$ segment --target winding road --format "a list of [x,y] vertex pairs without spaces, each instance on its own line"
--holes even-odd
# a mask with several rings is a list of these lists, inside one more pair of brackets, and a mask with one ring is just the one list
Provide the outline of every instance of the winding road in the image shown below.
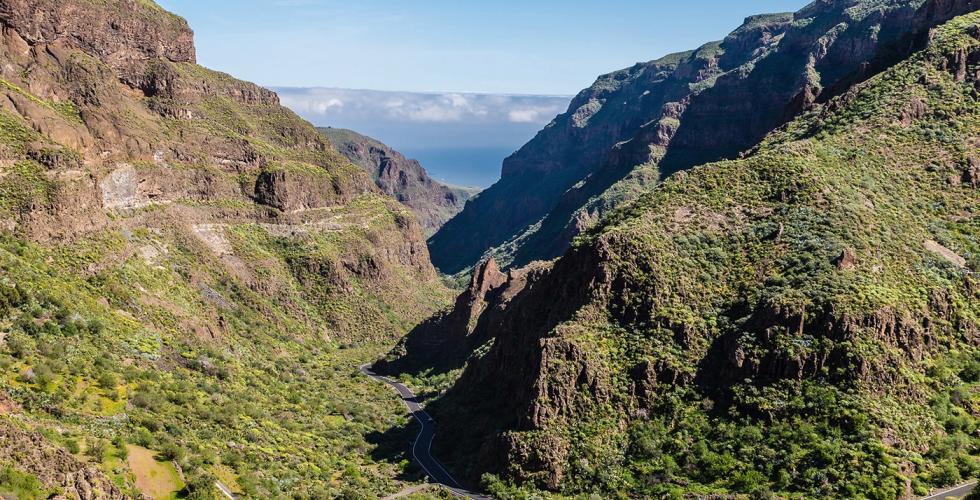
[[224,496],[230,500],[238,500],[234,494],[231,489],[219,481],[214,483],[218,489]]
[[463,488],[431,453],[432,444],[435,434],[435,421],[427,414],[419,403],[414,393],[404,385],[388,378],[378,375],[371,370],[369,365],[364,365],[359,368],[364,375],[394,387],[411,415],[419,422],[421,429],[412,446],[412,456],[430,478],[445,487],[456,496],[478,500],[493,500],[489,497],[469,491]]
[[969,494],[977,485],[977,481],[972,481],[967,483],[934,493],[922,499],[923,500],[944,500],[948,498],[962,498]]

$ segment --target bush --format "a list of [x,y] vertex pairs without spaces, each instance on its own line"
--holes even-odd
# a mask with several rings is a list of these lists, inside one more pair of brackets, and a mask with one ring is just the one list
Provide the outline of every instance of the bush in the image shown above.
[[109,372],[104,372],[99,375],[98,379],[98,383],[100,387],[106,391],[115,391],[118,385],[118,381],[116,377],[113,373]]
[[216,490],[215,483],[218,479],[209,472],[198,472],[190,475],[187,482],[186,490],[187,494],[186,498],[198,500],[211,500],[217,498],[215,494]]
[[24,359],[31,353],[32,349],[30,340],[21,335],[11,334],[6,339],[7,348],[12,356],[18,359]]
[[166,460],[171,460],[179,462],[183,460],[185,453],[184,449],[177,444],[172,442],[167,442],[162,445],[160,449],[160,457]]
[[964,367],[960,374],[960,378],[967,383],[975,383],[980,381],[980,360],[974,359]]
[[88,443],[88,448],[85,453],[94,460],[99,463],[103,462],[106,458],[107,454],[107,447],[105,441],[98,439],[94,439]]
[[932,476],[933,483],[938,486],[952,485],[960,482],[962,479],[960,472],[955,462],[949,458],[940,462],[937,469]]
[[46,364],[39,364],[34,368],[35,382],[40,388],[47,388],[55,380],[56,376],[52,369]]
[[74,439],[68,439],[65,443],[65,448],[72,454],[77,455],[81,450],[78,441]]
[[740,492],[748,492],[767,491],[771,494],[768,487],[768,481],[766,477],[758,471],[752,470],[735,473],[730,480],[729,483],[732,490]]
[[136,432],[134,439],[135,444],[147,448],[152,448],[155,443],[155,439],[153,435],[150,431],[145,428],[139,428]]
[[113,445],[116,450],[116,454],[120,459],[125,460],[128,458],[128,454],[127,443],[122,435],[117,435],[113,440]]

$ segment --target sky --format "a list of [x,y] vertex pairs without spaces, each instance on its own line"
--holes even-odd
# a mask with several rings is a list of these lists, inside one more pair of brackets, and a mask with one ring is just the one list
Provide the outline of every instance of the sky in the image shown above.
[[749,15],[767,12],[795,11],[808,0],[498,0],[157,0],[163,7],[187,18],[196,34],[199,63],[269,87],[326,87],[398,91],[475,92],[505,94],[571,95],[591,84],[598,75],[722,38]]

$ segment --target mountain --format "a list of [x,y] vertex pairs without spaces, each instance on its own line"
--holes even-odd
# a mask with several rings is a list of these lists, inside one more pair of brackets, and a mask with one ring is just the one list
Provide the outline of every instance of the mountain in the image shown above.
[[710,161],[734,158],[760,141],[766,134],[817,104],[826,101],[905,56],[930,27],[971,6],[972,2],[819,0],[796,13],[753,16],[722,41],[709,43],[695,50],[674,54],[600,77],[593,86],[576,95],[569,108],[515,154],[505,160],[501,180],[480,195],[430,239],[429,247],[435,267],[451,275],[469,268],[487,254],[493,254],[505,268],[560,256],[574,238],[613,208],[627,202],[671,174]]
[[[850,75],[832,80],[852,83],[832,91],[807,85],[797,116],[745,149],[741,157],[683,169],[606,215],[555,261],[503,274],[492,260],[476,267],[471,285],[451,308],[421,324],[377,367],[450,382],[449,388],[426,408],[440,424],[433,452],[459,475],[478,480],[499,497],[528,497],[543,489],[570,496],[637,497],[727,496],[833,498],[906,498],[977,475],[980,462],[980,224],[980,9],[976,3],[935,0],[922,2],[820,1],[779,22],[771,44],[803,39],[801,30],[833,28],[834,37],[819,37],[819,52],[799,66],[788,45],[771,52],[779,64],[760,61],[712,84],[729,102],[692,98],[685,108],[705,117],[731,108],[734,119],[700,131],[711,151],[672,153],[700,158],[731,154],[759,130],[772,127],[796,87],[773,77],[765,87],[751,73],[802,67],[799,80],[813,82],[836,71]],[[861,66],[865,73],[849,74],[850,54],[875,54],[885,46],[886,36],[908,43]],[[701,119],[687,124],[683,118],[668,124],[676,144],[691,144]],[[560,132],[562,117],[533,144]],[[752,128],[734,112],[753,112]],[[661,61],[672,75],[674,61]],[[777,112],[759,106],[765,98]]]
[[449,219],[462,209],[467,200],[479,192],[475,189],[448,186],[433,180],[416,160],[409,160],[400,153],[376,140],[346,129],[330,128],[317,129],[326,136],[340,152],[353,163],[365,169],[374,179],[378,187],[385,193],[401,202],[413,211],[427,235],[431,235]]
[[185,21],[147,0],[0,0],[0,297],[0,492],[24,498],[114,498],[137,495],[147,479],[165,495],[181,490],[197,499],[217,495],[215,479],[250,497],[372,497],[397,492],[400,478],[414,477],[395,461],[376,463],[371,451],[384,444],[368,441],[405,417],[385,388],[357,375],[357,366],[383,352],[383,346],[448,302],[448,295],[430,263],[421,226],[411,212],[377,188],[371,176],[338,152],[314,127],[280,105],[276,93],[196,65],[192,32]]

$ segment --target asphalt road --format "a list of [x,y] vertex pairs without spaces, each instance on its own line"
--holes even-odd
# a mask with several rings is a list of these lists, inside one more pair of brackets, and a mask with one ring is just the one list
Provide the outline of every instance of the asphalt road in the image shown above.
[[432,444],[435,434],[436,423],[422,408],[413,392],[402,384],[376,374],[370,369],[370,365],[362,365],[359,370],[365,375],[394,387],[411,415],[419,422],[421,429],[412,446],[412,455],[415,460],[432,480],[444,486],[457,496],[478,500],[492,500],[491,497],[484,496],[464,489],[431,453]]
[[229,488],[219,481],[214,484],[224,496],[230,500],[237,500],[234,494]]
[[923,498],[922,500],[943,500],[949,498],[960,498],[964,497],[972,491],[977,485],[977,481],[968,483],[945,490],[935,493]]

